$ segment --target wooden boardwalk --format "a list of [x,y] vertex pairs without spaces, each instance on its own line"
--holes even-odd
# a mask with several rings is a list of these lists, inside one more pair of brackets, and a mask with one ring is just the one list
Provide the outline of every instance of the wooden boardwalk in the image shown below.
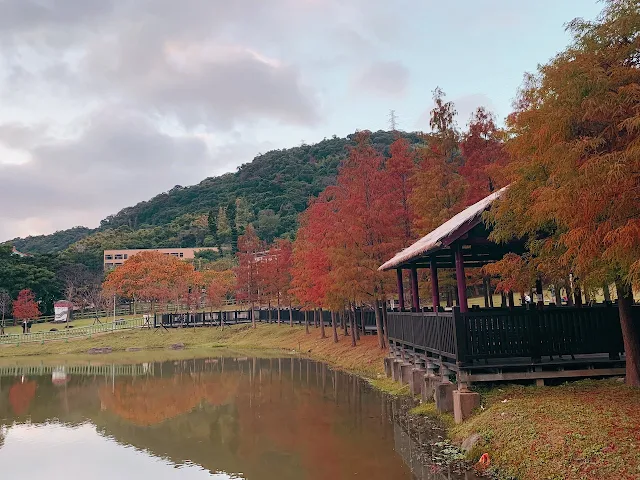
[[[456,373],[460,382],[536,380],[624,375],[624,348],[617,306],[601,305],[593,307],[579,307],[491,309],[462,312],[457,307],[448,312],[389,312],[389,336],[391,353],[397,358],[419,365]],[[634,307],[634,319],[640,322],[640,307]]]

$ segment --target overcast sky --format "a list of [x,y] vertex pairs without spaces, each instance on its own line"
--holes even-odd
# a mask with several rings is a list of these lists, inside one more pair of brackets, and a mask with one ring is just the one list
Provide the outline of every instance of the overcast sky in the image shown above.
[[387,129],[389,110],[395,109],[401,130],[427,130],[432,90],[439,85],[457,105],[461,128],[477,105],[487,106],[501,120],[507,115],[523,75],[564,48],[570,39],[562,26],[575,17],[594,18],[602,7],[596,0],[540,0],[533,2],[506,0],[180,0],[0,0],[0,241],[19,236],[47,233],[77,225],[96,227],[102,218],[177,185],[194,185],[206,177],[231,171],[260,152],[314,142],[335,134],[343,136],[358,129]]

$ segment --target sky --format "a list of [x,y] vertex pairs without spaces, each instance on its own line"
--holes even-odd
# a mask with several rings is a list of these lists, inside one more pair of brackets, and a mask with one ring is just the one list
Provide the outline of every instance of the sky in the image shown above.
[[102,218],[178,185],[192,185],[208,177],[232,171],[261,153],[352,133],[357,129],[389,129],[389,111],[396,113],[399,130],[428,131],[429,112],[432,107],[432,91],[439,86],[457,107],[459,128],[464,128],[472,111],[484,105],[501,121],[508,115],[525,72],[533,72],[571,41],[563,26],[575,17],[595,18],[603,6],[596,0],[540,0],[533,2],[506,0],[349,0],[49,0],[0,0],[0,241],[20,236],[45,234],[78,225],[96,227]]

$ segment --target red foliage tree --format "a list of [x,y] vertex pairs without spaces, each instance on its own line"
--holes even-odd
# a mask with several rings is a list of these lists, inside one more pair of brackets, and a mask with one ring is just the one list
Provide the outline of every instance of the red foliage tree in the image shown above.
[[469,124],[469,130],[464,134],[460,147],[464,160],[464,164],[460,169],[460,173],[467,182],[465,205],[473,204],[505,185],[503,170],[510,159],[503,142],[504,134],[495,124],[493,115],[483,107],[479,107],[474,113]]
[[259,300],[259,295],[262,288],[260,270],[260,256],[265,255],[265,245],[258,237],[252,225],[248,225],[245,231],[245,234],[238,237],[238,249],[237,256],[239,264],[235,270],[237,283],[236,288],[236,298],[247,302],[251,305],[252,317],[252,324],[254,328],[256,327],[255,314],[255,305]]
[[38,304],[35,298],[35,294],[29,289],[24,289],[19,292],[18,298],[13,303],[13,312],[14,320],[24,320],[37,319],[40,315]]

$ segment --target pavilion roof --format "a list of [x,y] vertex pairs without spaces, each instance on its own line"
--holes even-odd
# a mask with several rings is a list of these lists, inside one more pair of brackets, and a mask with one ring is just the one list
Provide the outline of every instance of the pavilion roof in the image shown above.
[[461,238],[473,228],[482,222],[482,215],[491,205],[496,200],[506,191],[507,187],[502,188],[474,204],[468,207],[410,246],[401,251],[381,266],[379,270],[383,271],[401,267],[403,265],[416,261],[445,248],[449,247],[452,243]]

